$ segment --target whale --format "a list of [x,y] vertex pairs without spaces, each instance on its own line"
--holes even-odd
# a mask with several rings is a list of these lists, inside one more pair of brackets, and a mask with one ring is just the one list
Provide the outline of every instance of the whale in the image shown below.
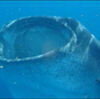
[[0,32],[0,65],[4,67],[0,70],[0,76],[7,85],[13,97],[18,98],[25,98],[23,97],[32,98],[100,98],[100,43],[93,34],[88,31],[84,25],[83,25],[77,20],[73,18],[69,17],[46,16],[30,16],[28,17],[20,18],[12,21],[7,24],[5,24],[2,28]]

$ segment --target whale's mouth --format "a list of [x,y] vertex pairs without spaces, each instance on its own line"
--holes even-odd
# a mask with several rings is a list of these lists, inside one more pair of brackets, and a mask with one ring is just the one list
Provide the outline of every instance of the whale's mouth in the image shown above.
[[60,49],[61,48],[68,44],[68,41],[69,43],[72,37],[72,34],[69,28],[64,24],[59,21],[61,20],[56,18],[38,17],[28,17],[30,18],[25,18],[13,21],[6,25],[5,28],[2,29],[0,37],[0,54],[1,58],[13,60],[18,59],[23,59],[31,57],[35,57],[40,55],[44,55],[44,54],[54,50]]

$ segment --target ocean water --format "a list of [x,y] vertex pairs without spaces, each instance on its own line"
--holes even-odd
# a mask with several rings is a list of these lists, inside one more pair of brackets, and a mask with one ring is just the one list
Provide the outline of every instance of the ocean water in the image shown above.
[[[100,28],[99,30],[100,22],[100,1],[0,1],[0,26],[1,30],[0,43],[0,98],[66,98],[70,97],[85,98],[100,98],[100,65],[99,67],[100,61],[100,42],[99,44],[100,36]],[[71,44],[77,49],[73,52],[68,51],[67,56],[65,52],[61,51],[54,52],[53,57],[34,58],[33,56],[39,55],[49,51],[49,50],[61,47],[68,43],[70,36],[68,33],[72,32],[73,30],[78,37],[79,43],[76,47],[72,41]],[[76,20],[75,22],[70,20],[71,19],[64,20],[65,24],[66,22],[72,30],[68,31],[64,30],[65,27],[60,24],[63,24],[63,19],[70,17]],[[78,27],[76,27],[78,21],[79,21],[82,25],[79,28],[80,32],[83,25],[89,32],[83,30],[82,35],[78,35],[79,31],[73,29]],[[31,25],[37,25],[42,23],[45,28],[41,28],[41,24],[39,27],[35,27],[33,30],[27,31],[27,28],[30,29]],[[67,36],[67,40],[59,34],[58,34],[61,28],[61,33],[67,32]],[[14,38],[18,33],[22,33],[22,35],[17,37],[15,45],[13,45]],[[23,18],[27,18],[25,20],[30,23],[28,25],[21,20],[18,21],[17,19]],[[58,22],[57,24],[54,19],[52,22],[52,17],[57,16],[58,18]],[[12,20],[17,20],[15,26],[14,27],[13,22],[10,26],[9,24]],[[41,51],[41,46],[49,41],[45,47],[43,51]],[[39,17],[39,21],[32,21],[35,17]],[[2,54],[3,42],[6,48],[4,45],[4,52],[2,56]],[[28,40],[28,37],[32,37],[30,36],[34,36],[32,40]],[[12,52],[16,50],[16,56],[14,56]],[[29,22],[30,18],[29,16],[33,16],[33,19]],[[28,33],[24,35],[22,31],[26,31]],[[44,18],[48,15],[50,19],[46,19]],[[53,31],[52,28],[56,29],[56,31]],[[73,51],[73,46],[72,48],[68,48]],[[59,17],[62,19],[60,23]],[[3,40],[8,40],[4,43]],[[44,17],[42,21],[41,16]],[[37,35],[31,33],[38,33]],[[8,28],[12,25],[11,29]],[[51,33],[55,33],[52,36]],[[4,57],[7,60],[3,60]],[[12,59],[14,61],[8,61]],[[37,38],[39,40],[37,43]],[[47,20],[48,21],[43,21],[43,20]],[[51,25],[49,24],[51,21]],[[50,29],[48,28],[50,25]],[[16,30],[20,28],[20,30]],[[88,40],[90,40],[89,42],[88,44]],[[29,58],[28,60],[25,58]],[[10,50],[9,45],[11,48]],[[56,27],[59,26],[59,28]],[[1,28],[4,27],[4,29]],[[40,34],[43,33],[43,35]]]

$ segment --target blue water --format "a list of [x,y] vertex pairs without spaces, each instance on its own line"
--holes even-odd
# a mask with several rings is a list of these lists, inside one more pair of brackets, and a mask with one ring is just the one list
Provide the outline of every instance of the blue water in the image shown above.
[[[100,89],[100,85],[94,86],[94,85],[86,89],[83,88],[88,84],[83,80],[84,84],[84,86],[80,86],[79,89],[79,91],[82,87],[84,90],[81,91],[79,95],[78,93],[77,82],[69,83],[67,84],[69,85],[68,90],[63,90],[63,86],[62,85],[65,84],[65,83],[58,81],[58,83],[53,80],[56,79],[51,77],[48,79],[54,79],[50,81],[52,82],[47,81],[50,74],[47,73],[49,71],[45,70],[43,72],[43,66],[47,66],[46,69],[50,65],[52,64],[48,62],[50,61],[40,60],[38,62],[30,61],[32,62],[18,63],[0,63],[1,67],[3,64],[5,67],[0,69],[0,97],[10,97],[14,98],[23,97],[25,98],[30,97],[52,97],[54,98],[58,96],[59,97],[75,97],[76,94],[76,97],[100,97],[100,92],[99,94]],[[100,22],[100,1],[0,1],[0,27],[1,29],[3,25],[8,23],[13,20],[16,19],[23,17],[32,16],[53,16],[70,17],[74,18],[78,20],[87,28],[90,33],[94,34],[95,37],[99,40],[100,40],[100,28],[99,30]],[[60,70],[60,65],[58,61],[57,59],[58,70]],[[93,90],[97,93],[92,93],[93,92],[89,90]],[[52,72],[55,72],[57,67],[56,65],[53,66],[56,66],[55,70]],[[73,83],[76,83],[76,86],[73,86]],[[88,95],[88,90],[91,92]],[[50,70],[54,69],[52,66]],[[45,71],[46,73],[49,75],[45,75]],[[88,75],[90,75],[94,72],[92,72]],[[32,66],[37,66],[37,68]],[[63,76],[59,74],[58,76]],[[95,74],[93,77],[94,78],[95,78]],[[91,81],[88,82],[91,84]],[[90,78],[92,81],[92,77]],[[66,64],[64,63],[63,63],[64,65]],[[92,67],[91,71],[93,69]],[[88,79],[87,76],[86,79]],[[76,74],[78,71],[77,69],[77,71]],[[34,73],[35,70],[35,75]],[[61,86],[58,85],[60,85],[61,83]],[[67,92],[67,96],[66,94]]]
[[95,36],[99,39],[100,39],[99,32],[100,34],[100,29],[98,28],[100,25],[100,1],[18,1],[20,2],[16,1],[0,1],[0,27],[4,24],[9,22],[10,21],[11,21],[18,18],[28,16],[42,16],[40,15],[45,16],[54,16],[71,17],[77,19],[84,25],[85,25],[88,30],[94,34],[95,34]]

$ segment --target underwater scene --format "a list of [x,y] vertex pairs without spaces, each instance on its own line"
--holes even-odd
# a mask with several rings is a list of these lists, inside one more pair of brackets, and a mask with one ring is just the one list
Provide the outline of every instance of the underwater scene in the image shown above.
[[100,98],[100,1],[48,1],[0,1],[0,98],[58,98]]

